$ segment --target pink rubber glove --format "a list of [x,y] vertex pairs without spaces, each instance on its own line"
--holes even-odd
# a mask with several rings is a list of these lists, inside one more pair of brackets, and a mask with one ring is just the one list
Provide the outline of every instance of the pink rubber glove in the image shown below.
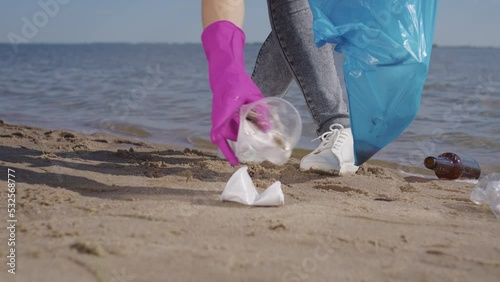
[[245,70],[244,48],[245,42],[245,35],[243,31],[231,22],[227,21],[218,21],[205,28],[202,35],[202,41],[209,67],[209,76],[210,86],[213,94],[212,107],[212,118],[211,141],[218,146],[228,161],[233,165],[238,165],[238,160],[228,143],[227,140],[236,141],[238,133],[239,123],[239,117],[238,112],[241,106],[264,98],[262,94]]

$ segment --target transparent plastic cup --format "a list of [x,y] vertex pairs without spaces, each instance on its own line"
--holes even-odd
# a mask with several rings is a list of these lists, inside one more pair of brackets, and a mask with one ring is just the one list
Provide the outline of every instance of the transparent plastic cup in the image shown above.
[[259,162],[268,161],[277,165],[281,165],[287,162],[291,155],[293,149],[298,142],[300,138],[302,130],[302,123],[299,112],[293,105],[284,99],[272,97],[268,97],[255,102],[242,106],[240,110],[240,124],[237,141],[234,144],[234,151],[240,162]]

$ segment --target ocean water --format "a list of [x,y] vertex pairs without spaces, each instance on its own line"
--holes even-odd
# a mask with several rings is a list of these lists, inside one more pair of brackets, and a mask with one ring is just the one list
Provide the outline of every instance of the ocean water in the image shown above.
[[[10,123],[65,129],[87,133],[106,131],[136,139],[189,147],[203,146],[208,144],[210,126],[211,96],[207,79],[207,66],[201,44],[81,44],[77,45],[22,45],[17,53],[8,45],[0,45],[0,118]],[[488,48],[452,48],[440,47],[433,50],[429,75],[424,89],[420,111],[416,119],[400,137],[377,154],[374,158],[403,166],[421,167],[425,156],[451,151],[471,156],[490,171],[500,171],[500,49]],[[320,141],[311,142],[315,137],[316,126],[309,115],[304,99],[298,88],[293,86],[285,98],[295,105],[301,113],[304,124],[303,136],[298,147],[305,149],[314,149]],[[260,45],[251,43],[246,49],[246,69],[251,73]],[[342,56],[337,54],[337,67],[341,70]]]

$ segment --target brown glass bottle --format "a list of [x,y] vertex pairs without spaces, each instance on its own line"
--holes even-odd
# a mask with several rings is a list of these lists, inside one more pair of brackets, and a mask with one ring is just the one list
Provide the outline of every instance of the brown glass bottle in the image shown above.
[[473,158],[448,152],[442,154],[437,157],[428,157],[424,160],[424,164],[426,168],[433,170],[438,178],[447,179],[457,179],[461,178],[478,179],[481,172],[479,164]]

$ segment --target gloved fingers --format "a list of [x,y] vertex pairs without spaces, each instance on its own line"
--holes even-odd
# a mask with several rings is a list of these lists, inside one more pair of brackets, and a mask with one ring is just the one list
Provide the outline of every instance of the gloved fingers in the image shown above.
[[232,116],[225,124],[225,126],[220,128],[220,134],[226,138],[224,139],[235,141],[237,140],[238,132],[239,131],[240,119],[239,115],[236,111]]
[[254,124],[259,128],[266,133],[269,131],[272,126],[272,118],[269,109],[265,103],[256,103],[253,105],[249,105],[250,109],[246,115],[246,119]]
[[219,148],[224,155],[226,159],[231,165],[236,166],[239,164],[238,158],[236,156],[230,147],[226,139],[221,139],[216,141],[215,142],[215,143]]

